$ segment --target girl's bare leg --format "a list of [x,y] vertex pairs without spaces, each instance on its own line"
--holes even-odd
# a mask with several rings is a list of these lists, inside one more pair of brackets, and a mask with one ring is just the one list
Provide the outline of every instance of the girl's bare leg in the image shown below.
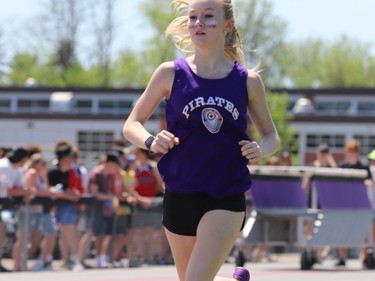
[[44,239],[42,240],[41,249],[41,259],[43,262],[47,262],[48,261],[48,257],[52,255],[55,246],[56,236],[53,234],[47,233],[43,234],[45,235]]
[[67,246],[69,250],[70,257],[69,258],[73,259],[73,263],[77,263],[78,258],[79,240],[79,236],[78,231],[76,225],[72,225],[70,224],[65,226],[65,234],[67,245]]
[[16,271],[21,270],[19,269],[27,270],[22,268],[21,269],[23,262],[23,258],[22,245],[24,237],[23,231],[22,229],[17,231],[17,239],[13,247],[12,252],[13,262],[14,262],[13,266],[13,270]]
[[59,241],[59,246],[62,258],[64,262],[68,261],[69,257],[69,253],[66,240],[67,239],[66,234],[66,226],[64,225],[59,225],[60,234]]
[[172,253],[173,257],[176,267],[179,278],[180,281],[185,281],[185,274],[191,253],[195,244],[196,240],[196,236],[186,236],[180,235],[173,233],[166,229],[165,228],[166,235],[171,248]]
[[170,244],[180,281],[188,281],[193,280],[199,281],[216,280],[214,281],[234,280],[231,278],[214,277],[227,257],[239,233],[244,217],[244,212],[234,212],[222,210],[214,210],[205,214],[202,218],[199,224],[196,237],[190,236],[183,236],[172,233],[166,230],[167,237]]

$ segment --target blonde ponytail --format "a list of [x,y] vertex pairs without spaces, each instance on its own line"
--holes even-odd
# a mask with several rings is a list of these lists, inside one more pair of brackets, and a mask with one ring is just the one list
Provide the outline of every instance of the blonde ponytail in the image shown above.
[[228,33],[226,37],[225,49],[225,53],[228,59],[239,62],[243,65],[245,65],[244,53],[243,52],[242,40],[235,26],[234,26],[231,32]]
[[194,53],[194,47],[191,40],[188,28],[187,29],[188,19],[188,9],[190,1],[188,0],[172,0],[171,5],[175,8],[176,12],[176,17],[168,26],[165,32],[166,37],[170,37],[178,49],[185,53]]

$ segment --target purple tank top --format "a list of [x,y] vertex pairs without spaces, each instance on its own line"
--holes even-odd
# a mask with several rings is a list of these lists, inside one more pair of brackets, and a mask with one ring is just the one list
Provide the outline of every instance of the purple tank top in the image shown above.
[[166,104],[166,113],[167,129],[180,139],[180,143],[163,156],[157,165],[165,184],[166,191],[178,193],[204,192],[216,198],[222,198],[244,192],[250,188],[251,184],[250,174],[247,165],[247,160],[241,153],[241,146],[237,143],[241,140],[250,140],[246,133],[248,96],[247,91],[247,69],[240,64],[236,62],[232,70],[225,78],[217,79],[208,79],[200,77],[193,72],[184,57],[174,60],[175,68],[175,76],[170,97]]

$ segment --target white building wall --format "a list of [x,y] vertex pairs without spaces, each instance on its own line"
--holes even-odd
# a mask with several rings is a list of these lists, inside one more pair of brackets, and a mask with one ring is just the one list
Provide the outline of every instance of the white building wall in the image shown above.
[[[53,152],[54,147],[57,141],[64,139],[68,140],[77,146],[77,137],[79,131],[113,131],[115,140],[122,137],[122,130],[125,120],[69,120],[60,120],[52,118],[48,120],[44,119],[32,119],[28,120],[18,119],[2,119],[0,123],[0,145],[2,146],[16,148],[21,146],[24,147],[30,144],[36,144],[42,147],[45,155],[47,159],[51,159],[54,157]],[[146,124],[146,128],[153,132],[156,132],[160,130],[160,120],[151,120]]]
[[330,134],[337,133],[343,133],[346,135],[350,136],[358,133],[363,134],[375,134],[375,124],[366,123],[368,124],[360,123],[332,123],[328,122],[322,123],[292,122],[291,125],[296,128],[298,132],[302,134],[315,133],[326,133]]
[[[345,142],[346,142],[354,138],[354,135],[375,135],[375,124],[367,123],[332,123],[328,122],[322,123],[293,122],[292,121],[291,126],[295,127],[299,136],[299,154],[303,156],[306,152],[307,144],[307,135],[322,134],[333,135],[333,134],[337,135],[340,134],[345,135]],[[303,157],[299,157],[300,164],[303,165]],[[366,162],[368,159],[362,159]]]

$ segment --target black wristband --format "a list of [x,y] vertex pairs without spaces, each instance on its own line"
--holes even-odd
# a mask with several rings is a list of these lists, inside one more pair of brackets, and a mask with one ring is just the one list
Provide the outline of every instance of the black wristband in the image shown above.
[[144,143],[147,149],[150,151],[151,146],[156,137],[155,136],[151,136],[147,138]]

